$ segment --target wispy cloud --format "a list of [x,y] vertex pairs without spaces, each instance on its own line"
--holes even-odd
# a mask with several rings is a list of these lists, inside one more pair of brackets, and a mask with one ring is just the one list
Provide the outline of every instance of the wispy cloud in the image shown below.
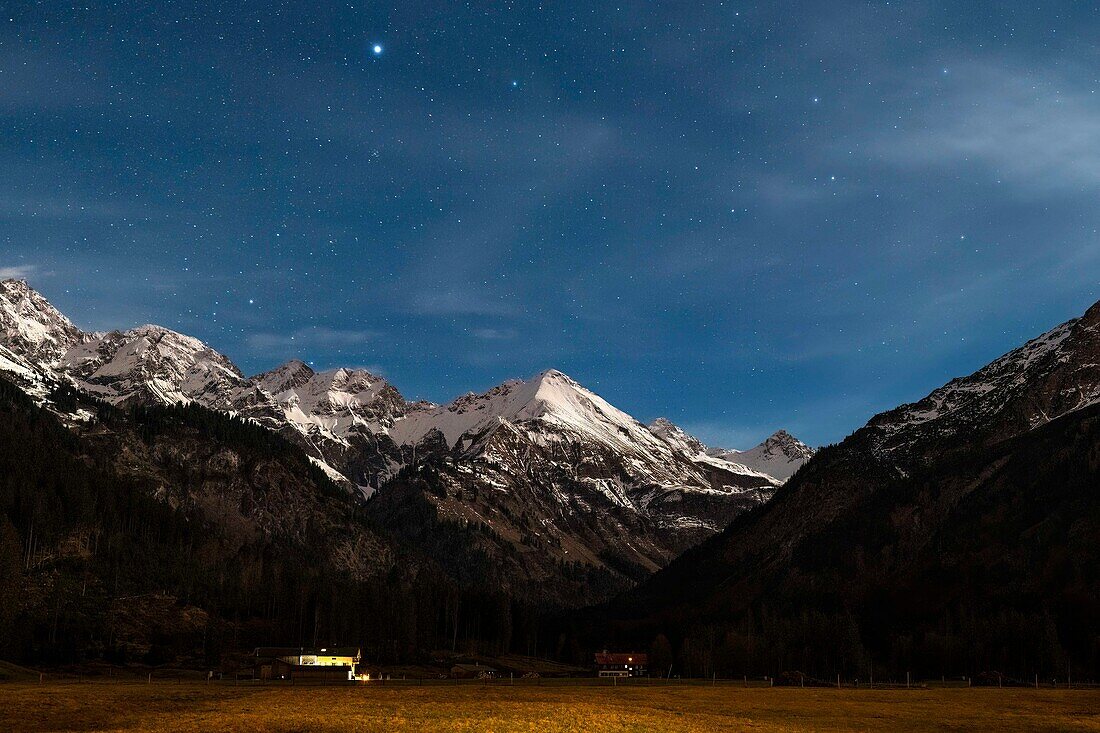
[[357,346],[365,344],[377,337],[378,333],[368,330],[345,330],[322,327],[302,328],[289,333],[255,333],[248,336],[246,342],[249,348],[256,351],[263,351],[317,348],[321,349]]
[[926,105],[923,113],[894,131],[878,134],[871,149],[886,162],[916,168],[943,168],[974,163],[987,166],[997,178],[1007,184],[1053,192],[1100,188],[1100,95],[1094,94],[1093,76],[1064,66],[1062,71],[1031,72],[1006,64],[964,63],[946,68],[947,97],[940,103]]
[[36,265],[30,264],[6,266],[0,266],[0,279],[27,279],[36,273],[38,269]]
[[475,328],[470,331],[471,335],[482,340],[506,340],[515,338],[517,333],[514,329],[508,328]]

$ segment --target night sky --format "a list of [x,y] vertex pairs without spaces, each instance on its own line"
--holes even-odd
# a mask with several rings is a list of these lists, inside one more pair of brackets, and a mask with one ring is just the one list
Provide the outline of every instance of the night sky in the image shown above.
[[87,3],[82,7],[8,0],[0,9],[0,274],[26,278],[84,328],[109,329],[155,322],[202,338],[252,374],[296,355],[319,367],[364,366],[384,373],[406,396],[440,401],[555,366],[641,419],[666,415],[713,444],[746,448],[780,426],[815,444],[837,441],[877,411],[911,400],[1086,309],[1100,294],[1100,5],[1089,2],[515,2]]

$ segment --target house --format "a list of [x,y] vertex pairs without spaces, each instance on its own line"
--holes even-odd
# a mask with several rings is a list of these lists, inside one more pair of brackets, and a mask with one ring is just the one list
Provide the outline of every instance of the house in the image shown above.
[[599,677],[644,677],[647,673],[648,657],[646,653],[631,652],[621,653],[612,653],[606,650],[595,654],[595,664]]
[[452,666],[451,671],[451,675],[456,678],[476,678],[481,679],[494,677],[499,673],[496,669],[485,665],[460,663]]
[[254,651],[256,676],[260,679],[300,679],[342,681],[353,680],[355,676],[355,669],[361,660],[361,649],[352,647],[311,649],[301,648],[270,647],[260,647]]

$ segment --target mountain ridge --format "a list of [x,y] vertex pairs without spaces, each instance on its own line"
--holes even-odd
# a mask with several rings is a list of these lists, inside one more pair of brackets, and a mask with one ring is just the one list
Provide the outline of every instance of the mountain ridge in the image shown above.
[[[840,443],[822,449],[763,505],[734,519],[726,529],[689,550],[595,616],[608,621],[595,632],[639,643],[638,634],[675,634],[692,645],[728,633],[738,656],[748,654],[745,638],[756,639],[756,652],[816,674],[868,674],[868,659],[900,671],[924,665],[923,674],[957,671],[962,652],[972,655],[976,669],[997,669],[1008,663],[992,651],[1015,649],[1026,656],[1012,658],[1013,669],[1030,675],[1035,669],[1065,670],[1066,650],[1086,648],[1097,631],[1100,516],[1096,488],[1100,483],[1100,309],[1100,304],[1011,351],[970,375],[954,379],[921,400],[878,414]],[[800,639],[801,657],[792,653],[791,638]]]
[[[485,548],[500,555],[505,544],[514,546],[527,564],[515,574],[552,579],[561,564],[580,562],[610,571],[621,588],[652,571],[698,540],[721,529],[732,517],[768,499],[780,482],[768,474],[668,441],[557,369],[547,369],[526,380],[511,379],[483,393],[467,393],[444,405],[408,401],[388,380],[362,369],[339,368],[317,371],[298,358],[249,378],[231,360],[198,339],[155,324],[95,334],[82,332],[26,283],[6,283],[0,346],[13,353],[13,371],[30,370],[40,399],[47,400],[49,382],[70,384],[116,406],[193,403],[254,422],[276,432],[302,448],[329,477],[368,500],[403,476],[405,497],[416,491],[449,521],[486,525],[496,537]],[[541,559],[526,550],[541,546]]]

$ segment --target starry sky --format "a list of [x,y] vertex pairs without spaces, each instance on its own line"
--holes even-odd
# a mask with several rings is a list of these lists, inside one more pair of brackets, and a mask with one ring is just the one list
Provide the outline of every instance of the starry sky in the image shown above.
[[85,329],[124,328],[151,321],[197,336],[231,357],[249,374],[298,356],[318,367],[363,366],[382,372],[407,396],[439,401],[554,366],[642,420],[665,414],[712,444],[746,448],[781,426],[815,445],[839,440],[876,412],[917,397],[1082,311],[1100,295],[1100,7],[1090,2],[879,1],[753,2],[265,2],[45,3],[8,0],[0,10],[0,275],[25,277]]

